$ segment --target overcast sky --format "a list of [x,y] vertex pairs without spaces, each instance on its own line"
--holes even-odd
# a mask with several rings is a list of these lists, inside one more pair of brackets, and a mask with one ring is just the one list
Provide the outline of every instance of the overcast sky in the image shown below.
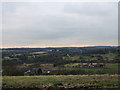
[[3,4],[3,13],[2,11],[3,19],[3,23],[2,21],[3,29],[3,47],[48,47],[55,46],[53,47],[59,46],[63,47],[66,46],[70,46],[68,47],[75,46],[84,46],[95,45],[93,46],[100,45],[117,45],[118,41],[118,12],[117,1],[116,3],[111,2],[111,3],[106,2],[100,3],[101,2],[94,3],[96,2],[85,3],[81,2],[77,3],[68,3],[70,2],[64,3],[61,2],[57,3],[52,2],[48,3],[38,3],[22,2],[14,3],[6,2],[4,3]]

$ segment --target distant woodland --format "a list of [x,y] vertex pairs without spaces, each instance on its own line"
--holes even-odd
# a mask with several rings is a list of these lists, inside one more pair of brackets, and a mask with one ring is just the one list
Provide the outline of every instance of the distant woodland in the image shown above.
[[70,75],[92,74],[117,74],[119,73],[118,68],[118,66],[120,62],[119,57],[120,59],[119,51],[119,47],[113,46],[115,47],[107,46],[97,46],[95,47],[70,47],[52,48],[10,48],[2,49],[2,64],[3,68],[2,70],[3,76],[14,76],[33,75]]

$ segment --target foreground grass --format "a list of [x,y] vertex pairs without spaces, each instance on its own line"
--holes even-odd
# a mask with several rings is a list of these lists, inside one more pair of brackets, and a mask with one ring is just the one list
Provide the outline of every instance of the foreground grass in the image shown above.
[[52,75],[48,76],[42,75],[40,76],[3,76],[3,88],[45,88],[54,87],[71,88],[83,88],[87,87],[91,88],[89,87],[96,88],[118,88],[118,87],[120,83],[118,80],[118,76],[120,75]]

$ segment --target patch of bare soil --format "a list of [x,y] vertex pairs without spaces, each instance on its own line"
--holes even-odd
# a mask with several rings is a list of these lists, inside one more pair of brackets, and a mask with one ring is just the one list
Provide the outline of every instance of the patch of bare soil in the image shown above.
[[39,88],[43,88],[45,90],[56,90],[69,89],[75,89],[86,88],[90,88],[96,86],[96,84],[67,84],[57,83],[59,84],[55,84],[41,85],[37,87]]

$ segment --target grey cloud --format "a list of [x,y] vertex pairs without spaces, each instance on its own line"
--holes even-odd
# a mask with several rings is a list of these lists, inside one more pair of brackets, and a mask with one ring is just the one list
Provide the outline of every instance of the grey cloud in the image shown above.
[[[116,42],[117,42],[117,12],[116,3],[16,3],[6,3],[8,4],[4,4],[4,8],[3,17],[4,28],[3,35],[4,45],[9,43],[13,45],[15,44],[18,45],[23,45],[29,42],[29,43],[33,43],[37,45],[38,41],[43,41],[42,46],[46,42],[52,42],[57,41],[53,44],[55,45],[63,45],[63,42],[67,45],[74,44],[80,45],[83,44],[98,44],[98,45],[102,43],[107,45],[109,43],[104,43],[107,41],[111,43],[112,44]],[[66,44],[64,40],[68,40],[68,42],[66,42]]]
[[[64,8],[64,12],[69,13],[78,13],[76,14],[80,13],[78,14],[90,15],[94,16],[95,15],[99,15],[97,16],[102,15],[103,16],[108,15],[112,13],[115,14],[113,12],[116,12],[117,11],[116,7],[117,9],[117,3],[111,2],[106,2],[102,3],[104,2],[98,2],[100,3],[96,2],[83,3],[85,2],[82,3],[72,3],[66,4],[66,6]],[[111,11],[112,9],[112,12],[109,12]]]

